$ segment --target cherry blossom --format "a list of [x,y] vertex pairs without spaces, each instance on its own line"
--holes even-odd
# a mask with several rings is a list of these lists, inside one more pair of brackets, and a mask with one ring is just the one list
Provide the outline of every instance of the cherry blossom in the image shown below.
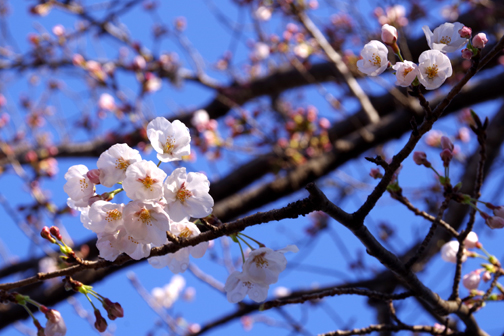
[[486,218],[486,222],[489,227],[493,229],[497,229],[504,228],[504,218],[496,216],[489,216]]
[[283,253],[290,252],[297,252],[300,250],[294,245],[289,245],[286,247],[277,251],[275,251],[266,247],[262,247],[255,250],[250,253],[244,263],[243,268],[243,272],[246,276],[249,279],[254,283],[258,284],[269,285],[277,282],[280,273],[286,269],[287,261]]
[[127,196],[133,200],[159,200],[163,195],[163,182],[167,175],[164,171],[159,168],[151,161],[142,160],[131,164],[126,170],[125,175],[126,176],[123,182],[123,187]]
[[194,113],[194,114],[191,120],[192,125],[199,131],[202,132],[206,127],[210,120],[210,118],[206,110],[199,110]]
[[[459,247],[459,242],[457,241],[451,241],[444,244],[441,249],[441,258],[445,261],[454,263],[458,262],[456,257]],[[466,250],[464,248],[464,253],[462,256],[462,262],[463,262],[468,258],[465,254]]]
[[263,6],[261,6],[257,8],[254,14],[255,17],[259,20],[263,21],[267,21],[271,18],[272,14],[272,10],[270,8]]
[[254,47],[254,49],[252,53],[252,57],[257,60],[260,61],[265,59],[269,57],[270,53],[270,47],[265,43],[261,42],[257,42]]
[[64,177],[67,181],[63,187],[64,190],[75,204],[75,206],[80,207],[87,206],[88,199],[93,196],[95,191],[95,184],[91,182],[87,176],[88,168],[83,165],[75,165],[70,167]]
[[[169,267],[172,272],[176,274],[183,272],[188,268],[189,262],[189,255],[195,258],[200,258],[204,256],[209,244],[208,242],[202,242],[195,246],[191,246],[183,248],[174,253],[162,256],[149,258],[149,263],[156,268],[160,268]],[[194,223],[185,220],[180,222],[172,223],[170,231],[174,235],[181,238],[190,238],[199,235],[200,231]]]
[[388,49],[381,41],[373,40],[366,44],[361,52],[362,59],[357,62],[357,66],[360,71],[365,74],[371,76],[376,76],[384,72],[387,68],[389,64],[388,59]]
[[114,97],[107,93],[103,93],[100,97],[98,103],[98,107],[103,110],[110,111],[112,111],[116,109],[116,107]]
[[125,180],[127,168],[133,163],[142,161],[141,155],[137,150],[133,149],[126,144],[115,144],[101,154],[97,162],[97,166],[100,170],[100,180],[101,184],[107,187],[111,187],[117,183]]
[[415,63],[408,61],[402,62],[396,62],[392,68],[396,71],[396,81],[395,85],[401,86],[402,87],[406,87],[410,86],[413,81],[414,81],[418,74],[418,67]]
[[429,50],[422,53],[419,58],[419,69],[418,78],[420,82],[427,90],[431,90],[439,88],[443,84],[446,79],[452,75],[452,67],[449,58],[441,52],[437,50]]
[[45,335],[48,336],[63,336],[67,333],[67,328],[65,323],[59,311],[52,309],[50,309],[48,313],[46,315],[47,319],[47,323],[45,327]]
[[165,118],[159,117],[152,120],[147,127],[147,135],[154,149],[158,153],[157,158],[163,162],[167,162],[177,160],[181,160],[182,157],[190,154],[190,141],[191,139],[188,128],[181,122],[177,120],[170,122]]
[[162,288],[158,287],[154,288],[151,293],[155,301],[160,305],[166,308],[170,308],[177,300],[186,284],[184,277],[180,275],[176,274],[171,279],[169,283]]
[[125,253],[135,260],[139,260],[149,256],[152,245],[138,242],[135,238],[128,234],[124,226],[119,226],[116,232],[110,232],[98,233],[98,239],[96,245],[100,253],[99,256],[104,259],[110,261],[114,261],[121,253]]
[[149,244],[151,243],[157,246],[165,244],[167,240],[166,235],[166,231],[170,231],[170,219],[168,215],[163,209],[162,204],[151,202],[144,202],[136,200],[129,203],[125,206],[123,211],[124,223],[126,230],[133,240],[140,243]]
[[99,200],[92,204],[89,210],[88,215],[90,222],[87,228],[91,230],[96,233],[109,232],[115,232],[119,226],[122,226],[124,222],[123,215],[124,204],[117,204]]
[[469,233],[464,241],[464,243],[465,247],[469,249],[477,247],[478,241],[478,236],[475,232],[471,231]]
[[201,173],[186,173],[186,168],[176,168],[167,179],[164,186],[164,195],[167,204],[166,209],[172,220],[179,221],[187,217],[202,218],[211,214],[214,203],[213,199],[209,194],[209,182],[207,177]]
[[262,284],[253,282],[246,274],[236,271],[228,276],[225,284],[224,289],[226,293],[227,300],[231,303],[236,303],[243,300],[248,294],[249,298],[256,302],[262,302],[266,300],[269,288],[269,284]]
[[460,36],[459,30],[465,27],[462,23],[457,22],[453,23],[445,23],[435,28],[433,33],[427,25],[423,26],[422,28],[425,34],[429,47],[433,50],[438,50],[444,53],[454,52],[463,47],[468,41],[468,39]]

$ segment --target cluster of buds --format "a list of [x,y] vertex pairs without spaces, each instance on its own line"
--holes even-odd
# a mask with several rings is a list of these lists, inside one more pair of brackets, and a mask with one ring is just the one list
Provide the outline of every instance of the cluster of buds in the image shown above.
[[504,228],[504,206],[495,206],[490,203],[484,203],[487,207],[493,211],[493,216],[489,216],[489,215],[482,211],[479,211],[481,216],[485,219],[486,224],[491,228],[493,229],[497,229]]
[[94,325],[96,329],[100,332],[104,332],[107,328],[108,324],[101,314],[100,310],[94,305],[90,297],[91,296],[95,297],[101,304],[107,313],[107,317],[111,320],[124,317],[124,311],[121,305],[117,302],[113,302],[109,299],[105,297],[94,291],[92,286],[86,285],[67,276],[64,280],[66,290],[72,290],[81,293],[85,295],[92,306],[94,311],[94,314],[96,319]]
[[415,151],[413,154],[413,160],[417,165],[424,166],[433,170],[437,175],[442,185],[448,186],[450,182],[449,177],[449,165],[454,155],[454,146],[450,139],[445,136],[441,136],[440,141],[440,145],[442,150],[440,154],[445,170],[445,177],[441,176],[427,159],[427,153],[420,151]]
[[50,228],[44,226],[40,233],[41,237],[45,239],[51,243],[59,246],[61,253],[65,255],[60,258],[70,262],[74,261],[77,258],[74,251],[65,243],[58,227],[54,226]]
[[[479,33],[474,36],[466,48],[461,51],[462,55],[462,58],[466,59],[470,59],[479,53],[479,51],[485,47],[488,40],[485,33]],[[458,32],[462,38],[471,39],[472,33],[472,29],[464,26]]]

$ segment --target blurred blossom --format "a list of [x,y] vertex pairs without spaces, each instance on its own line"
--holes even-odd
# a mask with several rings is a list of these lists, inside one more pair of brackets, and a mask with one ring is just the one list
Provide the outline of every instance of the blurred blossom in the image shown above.
[[116,107],[114,97],[107,93],[103,93],[100,97],[99,101],[98,102],[98,107],[101,109],[108,111],[112,111],[116,109]]
[[196,289],[193,287],[189,287],[184,291],[183,295],[183,299],[186,301],[193,301],[196,295]]
[[313,10],[317,9],[319,5],[317,0],[310,0],[308,3],[308,7]]
[[255,17],[259,20],[263,21],[267,21],[271,18],[272,14],[272,9],[269,8],[264,6],[259,6],[255,12]]
[[458,6],[452,6],[448,5],[450,6],[445,6],[441,9],[441,13],[442,17],[448,21],[454,21],[458,19],[459,15],[458,10]]
[[208,114],[206,110],[197,110],[193,115],[192,119],[191,120],[192,125],[199,131],[203,131],[206,127],[210,119]]
[[252,329],[254,321],[252,317],[248,316],[244,316],[240,318],[240,321],[245,331],[249,331]]
[[60,37],[64,36],[65,32],[65,30],[63,26],[59,24],[55,26],[54,26],[52,30],[53,34],[59,37]]
[[299,57],[304,59],[309,57],[312,51],[312,50],[311,46],[306,43],[302,43],[297,45],[296,45],[293,50],[294,54]]
[[161,87],[162,83],[161,79],[157,77],[152,73],[149,72],[145,74],[145,79],[144,88],[146,92],[153,92],[158,91]]
[[273,291],[273,294],[275,298],[280,298],[285,297],[291,294],[291,290],[285,287],[281,286],[280,287],[276,287]]
[[458,132],[457,138],[461,141],[465,143],[469,142],[470,140],[470,130],[466,127],[461,127]]
[[270,53],[270,47],[265,43],[261,42],[257,42],[254,47],[254,50],[252,54],[252,57],[259,61],[263,60],[269,57]]
[[440,147],[441,143],[441,137],[443,136],[442,132],[436,130],[432,130],[428,132],[425,138],[425,141],[428,146],[435,147]]
[[156,303],[166,308],[170,308],[175,302],[178,298],[180,294],[185,286],[185,280],[183,276],[176,274],[171,278],[170,282],[162,288],[157,287],[152,290],[151,294]]

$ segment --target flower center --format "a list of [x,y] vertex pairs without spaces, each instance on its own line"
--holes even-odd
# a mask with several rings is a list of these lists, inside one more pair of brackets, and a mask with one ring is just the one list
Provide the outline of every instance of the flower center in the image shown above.
[[192,192],[185,187],[185,182],[183,182],[179,190],[177,192],[176,197],[177,201],[178,199],[183,205],[187,199],[192,196],[193,196]]
[[264,258],[265,252],[254,257],[252,261],[255,263],[258,268],[263,268],[269,266],[269,265],[268,261]]
[[105,218],[107,221],[108,222],[119,220],[122,218],[122,213],[117,209],[113,209],[115,210],[108,211],[106,216]]
[[403,77],[406,77],[412,70],[413,72],[413,67],[406,67],[408,68],[404,68],[403,73]]
[[128,236],[128,241],[130,241],[130,242],[138,245],[139,243],[139,242],[135,240],[132,236]]
[[179,235],[179,237],[186,238],[190,237],[192,235],[192,231],[187,227],[185,227],[181,232]]
[[425,72],[428,78],[431,79],[438,75],[438,67],[435,63],[434,65],[426,68]]
[[128,168],[130,164],[128,160],[126,160],[121,157],[116,160],[116,168],[124,171]]
[[89,185],[88,184],[87,180],[84,178],[79,180],[81,189],[81,191],[83,191],[88,188]]
[[376,66],[380,66],[381,64],[381,60],[380,56],[379,56],[374,53],[373,54],[373,55],[369,61],[372,65]]
[[172,136],[168,136],[164,145],[163,146],[163,152],[168,154],[172,155],[175,148],[175,141]]
[[157,220],[151,216],[150,212],[146,208],[142,208],[141,210],[135,213],[135,215],[142,223],[147,225],[152,226],[151,222],[153,221],[151,220]]
[[440,40],[440,43],[445,44],[449,44],[451,41],[451,37],[447,36],[443,36]]
[[150,178],[150,175],[146,175],[146,177],[142,179],[143,178],[138,178],[138,181],[142,183],[146,189],[148,189],[151,191],[153,191],[152,185],[158,182],[156,181],[158,180]]

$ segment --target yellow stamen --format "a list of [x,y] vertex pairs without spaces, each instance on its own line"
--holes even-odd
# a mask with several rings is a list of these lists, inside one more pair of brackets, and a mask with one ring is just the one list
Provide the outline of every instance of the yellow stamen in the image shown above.
[[116,168],[124,171],[128,168],[130,164],[128,160],[126,160],[121,157],[116,160]]
[[447,36],[443,36],[440,40],[440,43],[445,44],[449,44],[451,41],[451,37]]
[[252,261],[256,264],[257,267],[262,268],[269,266],[269,265],[268,261],[264,258],[265,252],[254,257]]
[[413,72],[413,67],[406,67],[408,68],[404,68],[403,73],[403,77],[406,77],[412,70]]
[[88,188],[89,185],[85,178],[79,180],[81,188],[81,191],[83,191]]
[[381,60],[380,56],[377,55],[373,53],[373,55],[369,61],[372,65],[376,66],[380,66],[381,64]]
[[179,237],[183,238],[187,238],[191,236],[192,235],[192,231],[187,227],[185,227],[181,232],[179,235]]
[[105,219],[109,222],[117,220],[120,220],[122,217],[122,213],[117,209],[113,209],[115,210],[108,211],[106,216]]
[[176,197],[177,201],[178,199],[183,205],[187,199],[192,196],[193,196],[192,192],[185,187],[185,182],[183,182],[179,190],[177,192]]
[[425,72],[428,78],[431,79],[438,75],[438,67],[435,63],[433,66],[427,67]]
[[165,144],[162,144],[163,150],[163,152],[168,154],[172,155],[175,148],[175,141],[172,136],[168,136],[166,140]]
[[147,225],[152,226],[152,220],[157,220],[151,216],[150,212],[146,208],[142,208],[141,210],[135,213],[135,215],[143,224]]
[[142,183],[146,189],[148,189],[151,191],[153,191],[152,185],[158,182],[156,181],[158,180],[150,178],[150,175],[147,175],[146,177],[142,179],[143,178],[138,178],[138,181]]

